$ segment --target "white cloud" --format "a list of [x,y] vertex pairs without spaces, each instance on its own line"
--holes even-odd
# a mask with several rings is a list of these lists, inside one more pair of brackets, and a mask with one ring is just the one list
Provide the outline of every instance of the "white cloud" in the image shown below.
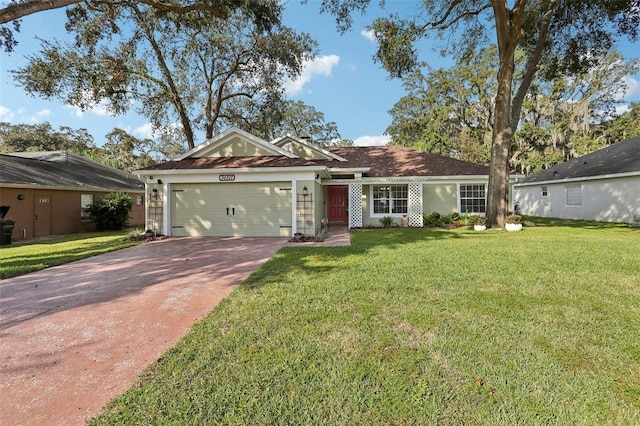
[[360,33],[363,37],[371,42],[377,42],[374,31],[370,29],[366,29],[368,30],[361,30]]
[[36,113],[36,117],[40,118],[44,118],[49,117],[53,115],[52,111],[48,109],[44,109],[44,110],[39,111]]
[[370,136],[366,135],[356,138],[354,141],[354,146],[378,146],[387,145],[391,141],[391,137],[388,135]]
[[617,115],[621,115],[627,112],[631,111],[631,109],[629,105],[620,105],[615,107],[615,114]]
[[5,107],[1,105],[0,106],[0,121],[5,122],[12,122],[13,118],[14,118],[14,114],[11,109]]
[[76,116],[74,117],[82,118],[84,114],[84,111],[83,111],[79,108],[75,106],[68,105],[64,105],[63,108],[71,111],[71,115]]
[[310,82],[314,76],[323,76],[328,77],[331,75],[333,68],[340,62],[340,57],[336,55],[326,55],[317,57],[310,61],[307,61],[304,66],[301,75],[295,81],[291,81],[285,84],[286,93],[289,95],[295,95],[301,92],[304,85]]
[[149,139],[153,139],[154,137],[154,131],[152,127],[151,123],[147,123],[134,129],[132,134],[137,137],[143,139],[147,138]]
[[628,77],[625,77],[627,87],[628,87],[625,98],[636,98],[640,97],[640,81],[630,76],[626,76]]

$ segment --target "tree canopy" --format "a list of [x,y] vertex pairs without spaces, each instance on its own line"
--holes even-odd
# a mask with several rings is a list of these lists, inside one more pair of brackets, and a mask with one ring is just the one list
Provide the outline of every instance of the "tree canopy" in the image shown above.
[[43,151],[65,151],[84,156],[98,162],[120,170],[131,171],[154,164],[167,158],[162,153],[157,144],[149,139],[140,139],[128,134],[122,129],[114,129],[107,135],[105,144],[100,147],[95,144],[92,136],[84,129],[72,129],[64,126],[56,130],[48,123],[44,123],[33,125],[21,124],[15,125],[2,122],[0,126],[0,153]]
[[[386,130],[394,143],[478,163],[489,164],[489,149],[493,124],[494,94],[496,84],[494,70],[497,65],[496,46],[492,45],[469,57],[459,58],[455,65],[449,69],[432,70],[428,66],[426,76],[420,68],[402,79],[408,94],[399,100],[390,111],[392,123]],[[625,60],[615,49],[610,51],[598,66],[578,75],[556,77],[552,82],[541,78],[534,83],[523,104],[520,122],[511,148],[510,171],[518,173],[532,173],[615,142],[602,139],[595,131],[615,117],[627,90],[627,78],[640,70],[640,60]],[[521,54],[516,58],[516,73],[521,72],[524,65]]]
[[[543,0],[539,1],[525,0],[422,0],[420,11],[411,17],[389,16],[377,19],[370,27],[379,43],[375,58],[389,73],[391,77],[401,77],[415,70],[419,63],[420,42],[424,37],[433,36],[452,41],[445,48],[446,52],[459,57],[467,57],[495,39],[497,46],[496,82],[489,181],[487,191],[487,217],[490,225],[504,226],[504,216],[509,210],[509,161],[513,137],[520,121],[522,105],[537,73],[549,80],[560,74],[578,74],[594,66],[612,46],[618,36],[627,35],[633,40],[637,39],[640,20],[640,10],[637,0]],[[322,0],[321,11],[334,14],[339,27],[344,30],[350,26],[352,13],[365,11],[371,0]],[[525,65],[522,73],[515,74],[515,58],[518,51],[522,52]]]
[[[189,149],[195,147],[196,131],[201,130],[205,139],[211,138],[222,126],[241,119],[243,114],[269,109],[279,101],[284,92],[284,81],[298,76],[305,62],[315,54],[316,43],[306,34],[299,34],[279,22],[282,6],[275,0],[265,0],[260,2],[273,18],[269,28],[263,28],[250,16],[242,12],[233,12],[222,19],[197,11],[177,14],[163,11],[133,2],[100,4],[89,7],[79,4],[68,10],[67,30],[75,35],[75,42],[42,41],[42,51],[30,57],[26,66],[13,72],[17,81],[31,94],[62,99],[66,103],[87,109],[103,101],[112,114],[121,114],[133,107],[150,119],[154,130],[165,130],[179,122]],[[243,104],[244,109],[232,108]]]
[[[121,5],[140,3],[161,12],[170,12],[176,14],[185,14],[196,11],[201,12],[213,17],[224,19],[239,11],[252,17],[254,23],[261,29],[269,28],[275,23],[279,22],[279,18],[264,0],[208,0],[192,1],[170,0],[150,0],[134,1],[124,0],[117,3]],[[16,33],[20,32],[20,20],[28,15],[53,9],[63,8],[85,2],[81,0],[12,0],[4,7],[0,8],[0,42],[5,50],[10,53],[17,43]],[[111,0],[92,0],[89,5],[98,8],[110,7],[115,3]]]

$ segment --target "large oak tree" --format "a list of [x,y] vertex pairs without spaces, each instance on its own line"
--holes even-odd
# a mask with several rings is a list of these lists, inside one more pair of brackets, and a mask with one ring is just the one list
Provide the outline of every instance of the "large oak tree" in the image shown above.
[[[393,15],[376,20],[371,26],[378,41],[376,58],[393,77],[400,77],[414,70],[418,62],[419,41],[430,34],[456,41],[448,46],[448,51],[460,55],[473,54],[479,46],[486,46],[493,38],[498,46],[498,61],[490,171],[487,199],[487,213],[489,224],[502,227],[508,210],[509,168],[510,146],[520,118],[522,104],[537,74],[543,73],[547,79],[558,73],[579,72],[594,65],[613,44],[617,36],[624,34],[636,40],[640,21],[640,2],[636,0],[447,0],[422,0],[420,10],[409,19]],[[351,13],[365,11],[371,0],[323,0],[321,10],[335,15],[339,28],[346,29],[351,25]],[[518,49],[524,52],[526,66],[521,76],[515,76],[515,56]]]
[[182,13],[166,12],[134,2],[129,2],[86,6],[79,4],[67,11],[68,19],[67,30],[75,35],[75,44],[44,40],[42,51],[30,57],[26,66],[14,72],[17,81],[31,94],[58,98],[69,104],[88,109],[102,101],[113,115],[123,113],[133,107],[148,118],[156,130],[174,130],[178,122],[189,149],[195,147],[195,131],[200,129],[207,140],[222,126],[237,120],[238,109],[227,109],[226,105],[236,105],[241,98],[254,110],[269,108],[284,94],[284,82],[299,75],[306,60],[314,54],[316,43],[306,34],[299,34],[279,22],[281,6],[276,0],[262,0],[262,6],[271,8],[271,14],[276,17],[268,29],[262,27],[250,16],[239,10],[223,18],[213,17],[201,11]]

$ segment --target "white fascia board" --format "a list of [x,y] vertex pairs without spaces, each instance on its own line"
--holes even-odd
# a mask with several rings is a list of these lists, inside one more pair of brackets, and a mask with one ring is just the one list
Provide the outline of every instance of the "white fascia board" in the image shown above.
[[[161,171],[171,173],[154,173],[149,175],[154,177],[148,184],[153,184],[159,177],[165,183],[190,183],[194,182],[209,183],[256,182],[263,181],[315,180],[315,176],[319,174],[324,177],[329,176],[326,168],[320,166],[303,168],[298,167],[278,168],[233,169],[209,169],[205,170],[199,169]],[[235,175],[234,181],[220,181],[219,175]]]
[[331,179],[323,182],[323,184],[331,185],[332,184],[359,183],[363,184],[378,183],[388,183],[401,182],[405,183],[410,182],[422,182],[424,183],[449,181],[456,183],[463,181],[484,181],[488,180],[488,175],[462,175],[458,176],[418,176],[396,177],[363,177],[357,180],[351,179]]
[[640,176],[640,171],[636,171],[634,172],[629,172],[623,173],[592,176],[576,178],[571,178],[557,179],[541,181],[520,183],[516,182],[514,186],[519,187],[546,185],[569,183],[575,182],[594,181],[606,179],[620,178],[629,177]]
[[308,142],[302,139],[289,135],[275,139],[270,143],[280,147],[282,143],[289,139],[293,140],[298,143],[327,157],[343,162],[348,161],[348,160],[336,154],[332,153],[317,145],[313,143]]
[[229,168],[207,169],[179,169],[157,170],[144,170],[140,171],[139,176],[150,176],[161,175],[165,176],[170,175],[181,175],[185,174],[189,175],[196,174],[243,173],[252,173],[257,172],[266,173],[306,171],[321,172],[319,171],[327,172],[327,168],[323,166],[308,166],[304,167],[270,167],[248,168]]
[[216,145],[225,143],[234,136],[239,136],[275,154],[285,156],[288,158],[299,158],[299,157],[264,140],[236,127],[231,127],[225,131],[206,141],[174,159],[175,160],[180,160],[191,157],[204,151],[215,148]]
[[329,168],[330,173],[341,174],[362,173],[366,173],[370,171],[370,167],[364,167],[344,168],[337,167],[335,168]]

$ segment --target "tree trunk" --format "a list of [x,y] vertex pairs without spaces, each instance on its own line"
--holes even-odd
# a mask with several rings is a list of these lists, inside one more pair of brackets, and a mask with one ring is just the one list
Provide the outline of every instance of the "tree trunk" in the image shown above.
[[498,76],[498,85],[494,111],[493,139],[492,144],[489,177],[487,192],[487,221],[490,226],[497,227],[503,227],[508,210],[509,184],[509,154],[513,136],[511,124],[512,90],[515,62],[515,55],[516,47],[522,34],[522,19],[527,0],[517,0],[514,8],[509,10],[505,0],[491,0],[493,8],[496,24],[499,58],[500,62]]
[[490,226],[503,227],[506,214],[508,210],[509,178],[509,155],[512,136],[510,121],[511,99],[511,79],[514,69],[506,64],[500,68],[499,81],[494,116],[493,138],[491,152],[491,158],[487,197],[487,219]]

